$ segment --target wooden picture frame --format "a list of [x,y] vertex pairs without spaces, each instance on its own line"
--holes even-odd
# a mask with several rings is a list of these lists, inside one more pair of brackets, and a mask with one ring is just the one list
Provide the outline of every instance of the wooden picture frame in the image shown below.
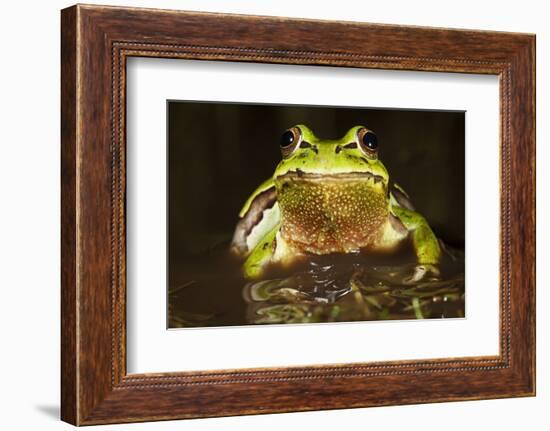
[[[61,42],[62,172],[62,364],[61,419],[76,425],[328,409],[525,396],[535,395],[535,35],[523,34],[232,15],[79,5],[62,10]],[[400,70],[456,72],[499,75],[500,81],[501,214],[500,223],[500,354],[495,356],[257,369],[146,374],[126,374],[125,155],[125,64],[131,56],[332,66]]]

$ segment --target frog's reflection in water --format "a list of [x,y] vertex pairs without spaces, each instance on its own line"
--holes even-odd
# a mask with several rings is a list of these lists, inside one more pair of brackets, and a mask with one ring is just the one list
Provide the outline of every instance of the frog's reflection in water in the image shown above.
[[440,276],[412,282],[409,278],[415,269],[415,264],[410,262],[374,262],[359,256],[342,255],[317,257],[290,271],[274,270],[258,281],[247,281],[241,278],[235,279],[221,276],[218,283],[212,283],[212,274],[205,280],[196,279],[191,283],[170,294],[170,327],[191,327],[262,324],[308,323],[443,318],[464,317],[464,261],[462,252],[454,251],[442,261]]
[[248,283],[243,290],[243,295],[247,303],[247,319],[249,323],[307,323],[436,318],[464,317],[464,278],[459,262],[447,266],[444,277],[432,278],[410,283],[410,275],[414,268],[414,264],[395,266],[367,266],[354,263],[348,265],[341,263],[329,265],[311,261],[306,270],[288,277]]

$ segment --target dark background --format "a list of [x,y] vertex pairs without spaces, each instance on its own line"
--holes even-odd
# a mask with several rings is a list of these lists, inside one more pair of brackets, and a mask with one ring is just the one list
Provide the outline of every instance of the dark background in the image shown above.
[[448,244],[458,247],[464,247],[465,199],[465,112],[375,109],[365,108],[317,107],[294,105],[270,105],[169,101],[167,105],[168,115],[168,232],[169,272],[182,260],[200,256],[231,238],[239,211],[247,198],[258,185],[273,174],[275,167],[280,160],[279,140],[282,133],[291,126],[302,123],[308,125],[319,138],[340,138],[353,125],[363,125],[377,133],[380,146],[379,157],[388,170],[390,177],[408,192],[417,210],[426,217],[436,234]]

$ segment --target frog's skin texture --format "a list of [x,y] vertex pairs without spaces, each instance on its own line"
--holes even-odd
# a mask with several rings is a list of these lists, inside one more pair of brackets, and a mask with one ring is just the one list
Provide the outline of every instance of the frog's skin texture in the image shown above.
[[277,263],[284,266],[311,255],[320,255],[332,253],[356,253],[360,251],[390,252],[410,237],[418,260],[417,270],[411,279],[417,280],[430,273],[436,274],[441,252],[439,242],[424,217],[415,211],[405,191],[390,180],[388,172],[378,157],[378,143],[373,132],[362,126],[354,126],[341,139],[331,140],[319,139],[306,125],[298,125],[286,131],[281,140],[282,159],[275,169],[274,174],[257,188],[244,204],[233,236],[232,251],[245,258],[243,269],[245,277],[251,279],[261,278],[268,264]]

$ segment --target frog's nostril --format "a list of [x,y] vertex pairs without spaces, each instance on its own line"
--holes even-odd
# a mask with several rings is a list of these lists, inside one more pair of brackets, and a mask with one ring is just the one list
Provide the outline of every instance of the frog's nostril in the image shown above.
[[337,145],[335,148],[335,152],[336,154],[340,153],[342,149],[340,145]]
[[308,148],[315,152],[317,155],[318,153],[318,149],[316,145],[313,145],[306,141],[302,141],[300,145],[300,148]]

